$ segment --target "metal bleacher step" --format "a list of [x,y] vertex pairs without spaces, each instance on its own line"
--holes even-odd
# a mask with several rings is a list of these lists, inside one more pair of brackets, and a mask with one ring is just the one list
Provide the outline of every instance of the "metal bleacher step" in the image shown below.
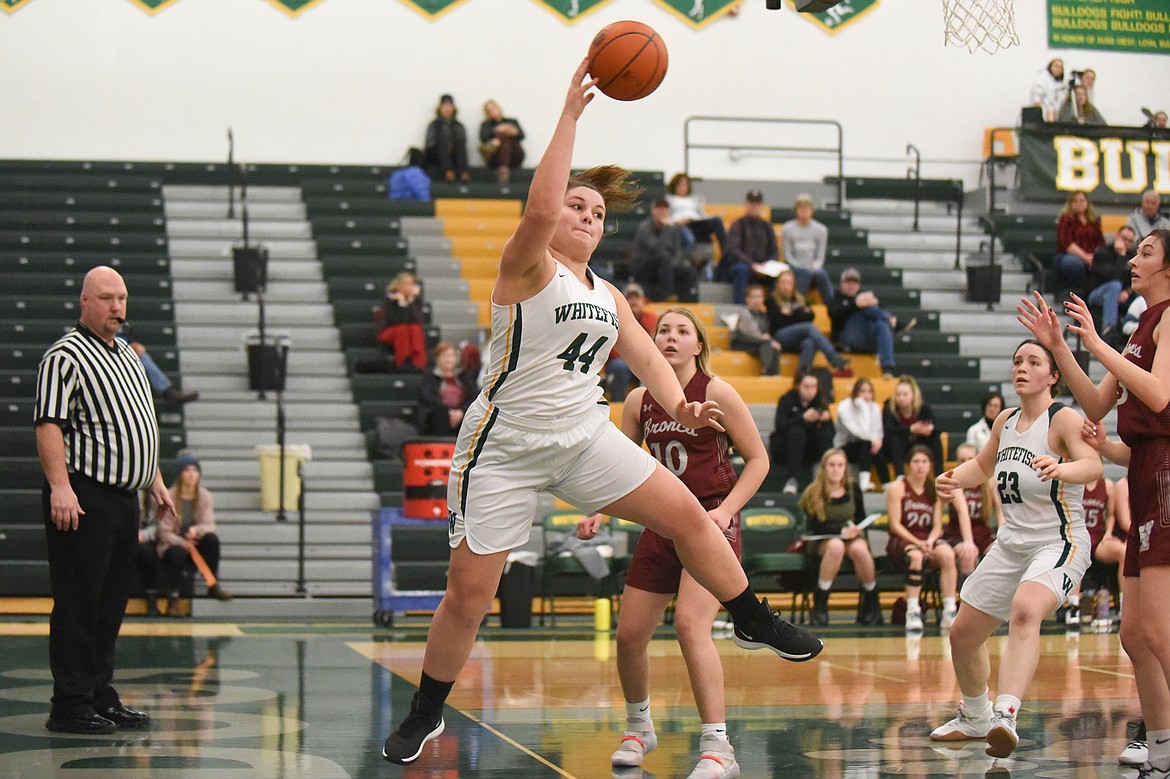
[[[205,238],[177,238],[168,242],[170,254],[173,259],[188,258],[231,257],[231,248],[236,241],[228,238],[219,239]],[[317,245],[313,240],[291,239],[273,239],[262,242],[269,253],[270,260],[317,260]]]
[[[202,201],[196,200],[170,201],[165,204],[164,211],[168,220],[180,220],[229,219],[225,193],[224,201]],[[277,221],[282,220],[301,221],[306,219],[304,204],[300,202],[277,202],[252,201],[248,202],[249,219],[260,221]],[[237,213],[236,220],[241,216]]]
[[[167,230],[171,240],[180,239],[224,239],[242,242],[244,230],[241,219],[213,218],[207,219],[188,218],[184,219],[168,219]],[[266,242],[270,240],[308,240],[312,238],[312,230],[307,222],[290,220],[260,220],[249,211],[248,233],[250,242]]]
[[[233,283],[234,266],[230,251],[215,256],[186,258],[172,265],[172,278],[176,284],[182,281],[219,281],[231,287]],[[268,294],[277,293],[284,284],[290,282],[318,281],[322,279],[321,267],[317,262],[299,261],[270,260],[267,267]],[[233,292],[230,297],[240,298]]]
[[[242,350],[245,334],[256,330],[255,304],[252,305],[253,317],[250,323],[185,324],[180,327],[176,337],[181,349],[218,348]],[[340,345],[339,334],[332,327],[284,325],[278,327],[268,323],[269,332],[285,334],[290,338],[294,349],[338,349]],[[205,321],[185,319],[186,311],[178,311],[176,321]]]

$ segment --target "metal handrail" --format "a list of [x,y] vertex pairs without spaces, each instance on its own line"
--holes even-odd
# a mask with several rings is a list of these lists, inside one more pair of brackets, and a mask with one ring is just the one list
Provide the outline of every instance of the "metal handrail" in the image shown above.
[[[716,116],[691,116],[684,121],[684,170],[691,176],[690,155],[692,149],[726,150],[732,158],[744,152],[811,152],[835,154],[837,162],[837,208],[843,208],[845,203],[845,182],[843,168],[843,129],[841,124],[834,120],[782,118]],[[718,143],[691,143],[691,130],[693,122],[708,122],[728,124],[741,124],[746,123],[784,125],[815,125],[835,128],[837,137],[836,145],[823,147]]]

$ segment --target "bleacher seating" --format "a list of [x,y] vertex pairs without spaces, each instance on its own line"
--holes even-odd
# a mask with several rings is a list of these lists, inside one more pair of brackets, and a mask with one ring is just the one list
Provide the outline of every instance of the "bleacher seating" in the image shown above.
[[[159,164],[106,163],[4,161],[0,163],[0,266],[5,275],[0,291],[0,435],[6,444],[0,470],[0,595],[47,595],[49,588],[40,492],[43,481],[32,422],[37,363],[46,348],[76,322],[79,312],[78,299],[84,274],[97,265],[111,265],[123,273],[129,292],[128,312],[135,340],[143,342],[162,369],[177,378],[179,365],[176,343]],[[185,444],[182,410],[160,406],[162,456],[168,463]]]

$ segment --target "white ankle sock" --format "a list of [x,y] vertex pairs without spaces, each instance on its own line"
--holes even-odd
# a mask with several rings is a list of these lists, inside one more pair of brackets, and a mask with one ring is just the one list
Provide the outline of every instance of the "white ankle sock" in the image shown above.
[[984,716],[988,714],[990,705],[989,696],[989,692],[986,688],[979,696],[974,697],[962,696],[963,705],[966,712],[973,716]]
[[1159,770],[1165,770],[1170,767],[1170,730],[1163,729],[1155,731],[1147,730],[1148,762]]
[[650,711],[650,699],[648,698],[642,701],[631,703],[627,701],[626,706],[627,729],[646,732],[652,729],[652,721]]
[[995,711],[1016,718],[1018,715],[1021,705],[1021,700],[1011,695],[1003,694],[999,694],[995,701]]
[[727,739],[727,730],[725,721],[717,723],[702,723],[701,728],[701,737],[716,736],[725,742]]

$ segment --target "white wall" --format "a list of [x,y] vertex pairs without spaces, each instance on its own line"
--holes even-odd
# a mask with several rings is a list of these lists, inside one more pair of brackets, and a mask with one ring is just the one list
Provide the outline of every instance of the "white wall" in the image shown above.
[[[908,141],[922,150],[925,176],[963,175],[973,183],[976,166],[944,163],[978,158],[984,126],[1014,123],[1035,73],[1054,55],[1064,55],[1068,69],[1091,66],[1098,70],[1097,105],[1114,124],[1141,124],[1140,106],[1167,108],[1170,71],[1166,55],[1048,50],[1043,0],[1015,0],[1016,24],[1022,44],[992,56],[944,46],[940,0],[885,0],[865,18],[831,37],[790,9],[766,11],[763,0],[747,0],[741,14],[696,32],[650,0],[615,0],[572,26],[531,0],[469,0],[433,22],[398,0],[326,0],[294,19],[261,0],[181,0],[153,17],[127,0],[35,0],[0,21],[0,157],[207,160],[226,156],[226,127],[235,128],[238,161],[393,163],[420,137],[441,92],[453,93],[471,133],[478,127],[481,101],[493,96],[526,126],[533,165],[555,122],[569,77],[597,29],[617,19],[636,18],[655,26],[668,43],[672,63],[665,83],[653,96],[632,104],[596,99],[582,120],[574,163],[582,166],[608,162],[672,173],[683,165],[683,122],[690,115],[829,118],[844,124],[848,173],[903,175]],[[691,163],[695,174],[736,178],[809,178],[796,162],[752,159],[729,163],[726,155],[703,154]],[[800,135],[821,146],[815,132]]]

